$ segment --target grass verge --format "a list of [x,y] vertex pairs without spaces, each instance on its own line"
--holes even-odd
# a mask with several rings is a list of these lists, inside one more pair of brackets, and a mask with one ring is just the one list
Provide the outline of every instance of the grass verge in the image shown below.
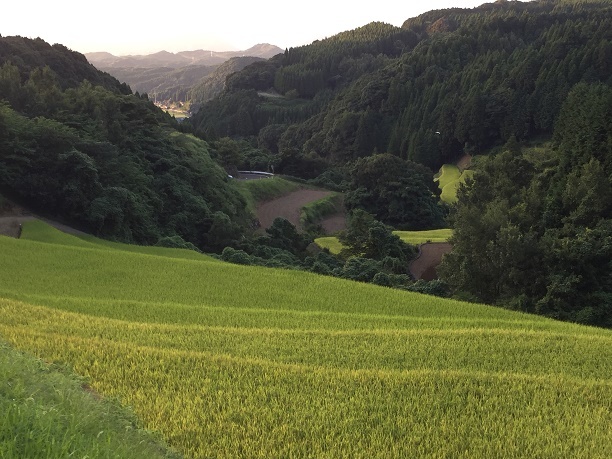
[[84,389],[82,379],[62,368],[46,364],[40,360],[16,350],[0,341],[0,452],[0,458],[58,458],[62,457],[97,458],[162,458],[179,457],[178,453],[173,452],[151,433],[141,429],[133,413],[114,402],[101,398],[90,391]]
[[343,198],[342,194],[334,192],[328,196],[305,205],[301,210],[300,219],[301,226],[306,229],[317,225],[326,217],[343,211]]

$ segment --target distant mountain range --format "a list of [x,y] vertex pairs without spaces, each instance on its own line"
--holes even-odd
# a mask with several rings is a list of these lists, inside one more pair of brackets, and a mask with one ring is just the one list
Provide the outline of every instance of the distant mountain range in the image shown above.
[[89,62],[98,68],[107,71],[113,68],[155,68],[164,67],[179,68],[191,65],[208,66],[218,65],[234,57],[246,56],[253,57],[258,57],[267,59],[284,51],[275,45],[265,44],[258,44],[244,51],[229,51],[219,52],[206,50],[183,51],[176,53],[161,51],[153,54],[145,55],[138,55],[116,56],[107,52],[102,52],[86,53],[85,55]]
[[[197,86],[198,100],[194,101],[197,105],[213,97],[221,91],[227,75],[241,69],[245,66],[258,60],[266,60],[284,51],[280,47],[268,44],[258,44],[244,51],[229,51],[219,52],[207,50],[184,51],[176,53],[162,51],[147,55],[116,56],[107,52],[86,53],[85,55],[89,62],[97,68],[112,75],[120,81],[129,85],[132,90],[141,93],[146,93],[158,100],[174,102],[183,102],[189,99],[189,91]],[[211,82],[206,81],[213,76]]]

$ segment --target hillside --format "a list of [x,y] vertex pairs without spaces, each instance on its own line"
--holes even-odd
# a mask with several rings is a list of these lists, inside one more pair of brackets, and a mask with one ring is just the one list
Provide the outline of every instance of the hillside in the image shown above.
[[234,57],[220,65],[207,77],[201,79],[191,86],[185,99],[190,101],[193,110],[197,110],[202,103],[204,103],[220,94],[225,88],[226,80],[228,76],[243,69],[245,67],[256,62],[264,60],[258,57],[251,57],[246,56],[242,57]]
[[134,92],[145,93],[149,95],[152,100],[163,101],[171,100],[176,101],[186,101],[186,95],[190,88],[202,80],[210,77],[217,68],[216,66],[192,65],[178,68],[164,67],[141,68],[137,67],[119,67],[106,70],[120,81],[125,82]]
[[424,164],[436,171],[443,163],[452,163],[466,153],[481,153],[506,142],[514,136],[519,142],[540,135],[550,136],[563,101],[573,86],[581,81],[610,83],[612,8],[608,1],[568,2],[543,0],[529,2],[498,2],[485,4],[478,8],[437,10],[407,20],[400,29],[387,24],[374,23],[304,46],[287,50],[269,76],[270,69],[247,68],[241,72],[243,81],[264,81],[278,93],[304,102],[289,113],[281,103],[273,107],[266,98],[257,98],[243,85],[206,106],[192,119],[196,132],[215,132],[220,136],[254,136],[261,143],[268,129],[277,129],[274,146],[284,158],[276,167],[307,178],[313,168],[304,166],[323,162],[329,167],[342,165],[373,152],[386,152]]
[[180,131],[176,121],[158,108],[146,97],[131,94],[128,87],[90,65],[83,56],[58,45],[51,46],[42,41],[16,37],[0,37],[0,193],[39,214],[69,223],[76,227],[107,238],[153,245],[168,236],[210,250],[220,250],[240,233],[249,221],[239,190],[229,181],[223,168],[211,158],[210,146],[205,142]]
[[132,407],[147,429],[159,431],[166,441],[188,457],[311,457],[489,457],[606,458],[612,445],[609,427],[612,417],[612,338],[611,331],[557,322],[535,316],[293,271],[231,265],[207,258],[169,258],[162,249],[131,251],[128,246],[112,246],[95,239],[83,240],[57,232],[34,222],[25,226],[22,240],[0,237],[4,263],[0,264],[0,336],[19,349],[29,350],[47,361],[64,362],[86,378],[95,391]]
[[[609,1],[538,0],[529,2],[497,1],[472,9],[435,10],[405,21],[401,28],[375,22],[299,48],[293,48],[263,64],[249,66],[228,78],[225,92],[203,105],[191,119],[195,134],[208,138],[236,138],[252,149],[254,144],[277,172],[312,180],[329,188],[346,192],[345,204],[350,213],[362,209],[397,230],[424,230],[454,226],[453,249],[439,274],[455,296],[570,321],[612,327],[611,218],[612,186],[610,104],[612,48],[612,6]],[[478,159],[463,177],[442,176],[448,186],[431,190],[433,172],[468,155]]]

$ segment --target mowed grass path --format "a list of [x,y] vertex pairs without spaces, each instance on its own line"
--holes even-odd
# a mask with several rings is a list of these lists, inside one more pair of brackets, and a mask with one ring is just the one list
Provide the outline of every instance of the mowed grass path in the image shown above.
[[[108,245],[91,238],[84,242],[35,224],[24,227],[24,235],[38,240],[0,238],[0,251],[3,255],[0,284],[0,336],[18,348],[30,351],[46,360],[66,363],[88,379],[95,390],[131,406],[147,428],[159,431],[169,443],[189,457],[472,457],[547,457],[606,458],[612,449],[612,332],[563,323],[491,307],[448,300],[300,272],[231,265],[198,254],[158,249],[123,250],[123,245]],[[44,243],[45,232],[54,243]]]

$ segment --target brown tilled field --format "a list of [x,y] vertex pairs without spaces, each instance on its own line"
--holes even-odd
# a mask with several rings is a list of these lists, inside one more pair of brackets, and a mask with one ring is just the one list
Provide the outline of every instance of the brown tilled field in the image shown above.
[[280,217],[285,218],[299,229],[300,227],[300,213],[302,208],[309,203],[324,198],[332,193],[327,191],[308,189],[301,189],[286,195],[261,204],[257,208],[257,217],[262,228],[267,228],[271,226],[275,218]]

